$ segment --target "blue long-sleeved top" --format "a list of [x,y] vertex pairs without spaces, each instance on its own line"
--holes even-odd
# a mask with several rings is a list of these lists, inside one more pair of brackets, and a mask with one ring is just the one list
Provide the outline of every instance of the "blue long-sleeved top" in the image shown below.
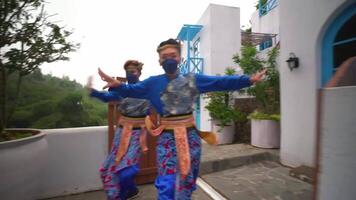
[[118,93],[118,92],[110,90],[109,92],[105,91],[100,91],[93,89],[92,89],[89,96],[94,97],[104,102],[115,101],[119,101],[123,99]]
[[[162,102],[162,95],[167,92],[167,85],[173,81],[168,78],[166,74],[161,74],[163,75],[152,76],[138,83],[134,84],[123,84],[115,88],[111,88],[112,91],[118,92],[120,96],[125,97],[148,99],[158,113],[165,115],[164,105],[167,104]],[[251,82],[249,77],[244,75],[224,76],[212,76],[197,74],[183,76],[185,77],[192,76],[193,83],[188,83],[189,87],[193,87],[197,89],[197,93],[203,93],[215,91],[229,91],[238,90],[242,88],[250,86]],[[178,95],[172,100],[176,101],[180,101],[183,99]],[[174,90],[179,92],[179,81],[177,86],[178,90]],[[179,77],[183,77],[181,74],[175,80]],[[195,84],[192,86],[190,85]]]
[[147,115],[149,112],[149,103],[147,100],[134,98],[124,98],[117,93],[119,92],[114,91],[113,92],[111,88],[109,91],[98,91],[94,89],[92,89],[91,93],[90,91],[90,96],[93,97],[100,99],[100,100],[105,102],[114,101],[119,101],[118,107],[117,108],[120,112],[122,114],[126,116],[133,117],[141,117]]

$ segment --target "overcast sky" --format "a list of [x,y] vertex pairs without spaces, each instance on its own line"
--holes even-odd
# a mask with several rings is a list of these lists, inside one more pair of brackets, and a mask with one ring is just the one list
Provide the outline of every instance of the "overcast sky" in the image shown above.
[[[155,49],[160,42],[169,38],[175,38],[183,24],[196,24],[198,20],[210,3],[240,7],[241,21],[241,25],[248,25],[250,17],[254,11],[255,0],[179,0],[174,1],[170,0],[102,0],[98,1],[80,0],[48,0],[46,7],[47,12],[51,14],[56,12],[55,20],[60,20],[60,24],[65,25],[67,29],[74,30],[72,40],[81,43],[80,49],[76,52],[70,54],[70,61],[45,64],[41,68],[44,73],[49,73],[61,77],[65,75],[83,84],[89,75],[96,74],[97,68],[100,67],[106,72],[113,75],[124,76],[124,72],[122,68],[124,62],[128,59],[137,59],[145,63],[141,80],[151,75],[155,75],[164,72],[158,64],[158,57]],[[95,88],[100,88],[103,84],[96,76],[95,83]]]

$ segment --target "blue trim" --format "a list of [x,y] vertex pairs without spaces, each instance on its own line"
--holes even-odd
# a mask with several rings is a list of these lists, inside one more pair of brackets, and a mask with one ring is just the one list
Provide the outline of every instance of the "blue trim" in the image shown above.
[[341,13],[332,23],[328,28],[325,35],[324,36],[322,44],[322,57],[321,78],[321,82],[322,86],[326,85],[327,83],[331,78],[333,74],[334,68],[333,64],[334,60],[333,52],[334,42],[337,34],[340,30],[343,25],[353,16],[356,14],[356,3],[353,4],[343,11]]
[[336,42],[333,44],[334,46],[341,45],[346,43],[350,43],[351,42],[356,41],[356,37],[354,37],[344,40]]
[[201,110],[200,106],[201,108],[200,101],[200,97],[198,97],[196,102],[195,117],[195,121],[197,129],[200,130],[200,126],[201,122],[200,124],[201,114]]
[[184,60],[186,61],[181,62],[180,67],[180,73],[184,74],[193,73],[201,74],[203,73],[204,59],[202,58],[197,58],[193,57],[191,58]]
[[262,4],[262,0],[259,0],[259,16],[261,17],[265,15],[269,12],[276,7],[277,7],[278,3],[277,0],[268,0],[263,6]]
[[261,51],[270,47],[272,47],[273,41],[272,43],[272,38],[270,38],[264,41],[259,44],[259,51]]
[[193,46],[193,57],[200,57],[200,37],[198,37],[194,42],[192,48]]
[[[187,64],[188,72],[192,71],[190,69],[190,46],[191,48],[190,40],[188,40],[187,43],[187,62],[188,60]],[[189,37],[189,30],[187,33],[187,37]]]
[[184,41],[192,41],[194,38],[200,31],[203,27],[202,25],[191,25],[185,24],[181,29],[177,37],[177,39]]

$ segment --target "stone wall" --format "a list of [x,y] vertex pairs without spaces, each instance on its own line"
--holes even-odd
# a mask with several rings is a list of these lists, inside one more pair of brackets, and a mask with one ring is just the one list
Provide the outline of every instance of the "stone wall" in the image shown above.
[[[249,118],[244,121],[235,123],[235,132],[236,130],[235,139],[235,143],[250,143],[251,137],[251,124]],[[235,99],[235,108],[236,108],[247,115],[251,113],[256,109],[257,105],[256,101],[254,97],[245,97],[243,98],[239,98]]]

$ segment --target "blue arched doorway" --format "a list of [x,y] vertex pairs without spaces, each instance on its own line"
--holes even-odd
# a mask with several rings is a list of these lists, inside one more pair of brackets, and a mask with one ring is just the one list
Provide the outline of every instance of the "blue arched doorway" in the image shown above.
[[335,19],[327,29],[322,43],[322,58],[321,79],[321,83],[323,87],[331,78],[342,62],[351,57],[356,55],[356,3],[354,3],[348,7],[338,16]]

